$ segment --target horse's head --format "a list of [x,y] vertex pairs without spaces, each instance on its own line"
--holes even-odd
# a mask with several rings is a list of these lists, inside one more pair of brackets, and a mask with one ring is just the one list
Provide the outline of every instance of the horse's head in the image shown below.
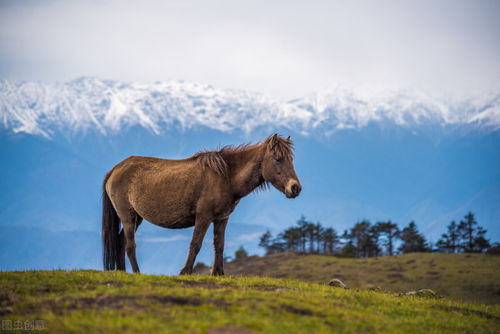
[[286,195],[287,198],[296,198],[300,193],[302,188],[294,169],[293,160],[293,144],[289,137],[285,139],[277,134],[274,134],[265,141],[266,150],[262,164],[262,175],[265,181],[270,183],[277,189]]

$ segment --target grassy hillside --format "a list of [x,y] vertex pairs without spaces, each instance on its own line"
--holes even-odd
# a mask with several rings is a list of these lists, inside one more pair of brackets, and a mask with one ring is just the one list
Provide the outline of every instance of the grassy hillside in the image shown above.
[[233,277],[217,278],[202,276],[179,277],[136,275],[119,272],[75,271],[0,272],[0,307],[2,323],[6,320],[18,321],[43,320],[45,328],[52,333],[84,332],[111,333],[153,333],[157,332],[180,333],[351,333],[495,333],[500,331],[500,307],[463,303],[442,299],[429,299],[370,291],[346,290],[323,285],[282,279]]
[[329,256],[285,254],[276,254],[264,257],[251,257],[226,264],[225,269],[226,274],[240,276],[264,276],[295,279],[311,282],[322,283],[328,282],[332,278],[338,278],[344,281],[349,287],[366,289],[375,287],[394,292],[403,292],[411,290],[427,288],[432,289],[441,295],[455,300],[493,304],[500,304],[500,256],[496,256],[481,254],[443,254],[416,253],[398,256],[363,259],[340,258]]

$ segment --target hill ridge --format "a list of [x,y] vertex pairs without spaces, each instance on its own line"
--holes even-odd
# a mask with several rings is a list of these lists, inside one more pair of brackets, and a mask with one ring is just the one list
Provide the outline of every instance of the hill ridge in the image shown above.
[[[340,278],[348,287],[366,289],[380,289],[397,293],[403,293],[411,290],[430,289],[445,297],[457,300],[500,305],[500,256],[484,254],[471,254],[467,253],[453,254],[415,253],[400,255],[356,259],[325,255],[303,255],[291,253],[279,253],[262,257],[254,256],[234,261],[226,264],[225,269],[226,274],[238,276],[266,276],[279,278],[294,279],[317,283],[325,283],[334,278]],[[202,269],[201,274],[208,272]]]

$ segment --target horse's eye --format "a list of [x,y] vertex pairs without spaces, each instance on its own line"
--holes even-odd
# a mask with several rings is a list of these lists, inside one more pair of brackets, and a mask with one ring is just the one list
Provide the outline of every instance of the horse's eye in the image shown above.
[[280,163],[284,160],[280,157],[274,157],[274,160],[278,163]]

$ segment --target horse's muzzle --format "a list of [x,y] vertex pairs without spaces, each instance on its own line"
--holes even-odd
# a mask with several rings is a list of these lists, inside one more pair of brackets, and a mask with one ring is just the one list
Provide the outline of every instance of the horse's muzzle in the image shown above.
[[301,185],[296,181],[292,183],[290,187],[287,187],[285,194],[287,198],[293,198],[297,197],[300,193],[302,189]]

